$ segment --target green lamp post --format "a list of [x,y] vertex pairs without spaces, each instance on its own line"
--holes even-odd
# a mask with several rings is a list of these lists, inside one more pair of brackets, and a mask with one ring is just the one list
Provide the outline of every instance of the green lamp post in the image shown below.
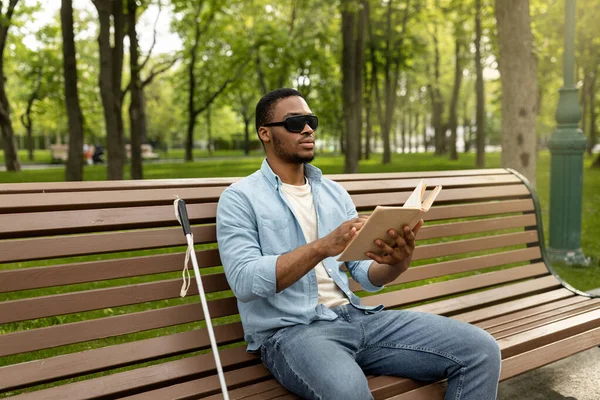
[[583,156],[586,145],[586,138],[579,127],[580,111],[578,100],[578,90],[574,85],[575,69],[575,20],[576,4],[575,0],[566,0],[565,7],[564,83],[561,89],[556,114],[557,128],[550,138],[549,147],[551,154],[550,211],[550,240],[547,254],[551,262],[559,262],[570,265],[587,265],[588,261],[584,255],[581,246],[582,197],[583,189]]

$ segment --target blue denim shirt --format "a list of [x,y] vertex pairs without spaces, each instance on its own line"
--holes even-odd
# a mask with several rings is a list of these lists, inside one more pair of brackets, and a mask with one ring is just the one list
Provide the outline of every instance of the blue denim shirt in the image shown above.
[[[217,210],[217,237],[221,259],[228,282],[236,297],[249,352],[258,350],[265,339],[282,327],[300,324],[308,324],[316,320],[335,320],[338,315],[318,302],[318,290],[316,273],[313,269],[292,285],[276,294],[276,263],[279,256],[306,244],[302,230],[292,209],[281,191],[281,181],[264,159],[261,169],[227,188],[220,197]],[[324,237],[345,221],[357,217],[357,211],[348,193],[339,184],[323,177],[320,169],[305,163],[305,176],[311,185],[317,217],[319,238]],[[367,312],[378,312],[383,306],[360,306],[360,298],[350,291],[346,273],[339,268],[344,264],[331,257],[323,260],[324,267],[331,277],[348,298],[352,305]],[[376,291],[382,288],[372,284],[367,277],[372,260],[345,263],[353,278],[367,291]]]

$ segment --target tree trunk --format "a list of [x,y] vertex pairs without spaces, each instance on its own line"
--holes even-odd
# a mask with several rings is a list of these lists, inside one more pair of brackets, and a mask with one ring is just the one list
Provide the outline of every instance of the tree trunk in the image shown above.
[[427,115],[425,112],[423,115],[423,142],[424,152],[427,153],[428,151],[427,129]]
[[470,152],[471,144],[471,122],[468,116],[467,105],[467,101],[466,98],[463,102],[463,133],[464,151],[465,155]]
[[369,87],[367,91],[367,95],[365,101],[365,117],[366,121],[365,144],[365,151],[364,153],[366,161],[370,159],[371,147],[371,141],[373,136],[372,129],[372,116],[373,94],[373,86],[376,82],[371,75],[371,81]]
[[[109,180],[122,180],[125,161],[125,157],[123,135],[121,97],[121,73],[123,58],[123,5],[122,0],[113,0],[109,1],[99,0],[94,0],[94,4],[98,10],[100,30],[98,38],[100,59],[100,70],[99,83],[105,118],[107,143],[107,167]],[[111,29],[114,33],[113,39],[114,48],[111,44]],[[114,26],[110,27],[112,18]]]
[[213,155],[213,149],[212,132],[211,111],[211,107],[209,106],[206,111],[207,134],[207,143],[209,157]]
[[9,101],[6,92],[6,77],[4,73],[4,53],[7,37],[15,7],[19,0],[10,0],[4,15],[0,7],[0,20],[2,20],[2,24],[0,24],[0,128],[2,135],[2,142],[4,151],[6,171],[16,172],[20,170],[20,165],[10,113],[11,109]]
[[28,98],[27,105],[25,113],[21,117],[21,121],[26,130],[28,157],[30,161],[34,161],[34,154],[33,131],[33,122],[31,116],[32,108],[35,101],[39,99],[39,94],[41,87],[42,78],[43,72],[43,65],[40,65],[37,74],[36,81],[36,85],[33,91]]
[[419,125],[420,113],[417,111],[414,117],[414,125],[412,128],[410,137],[412,142],[413,142],[414,150],[415,153],[418,153],[419,149],[418,148],[418,137]]
[[537,141],[536,132],[537,102],[537,68],[533,46],[533,40],[529,10],[529,0],[496,0],[495,10],[497,22],[499,50],[499,70],[501,75],[502,95],[502,120],[501,125],[502,147],[502,167],[515,169],[521,173],[535,186],[536,178]]
[[343,76],[342,87],[345,128],[345,163],[344,172],[349,173],[357,173],[360,156],[360,146],[362,122],[362,74],[364,59],[364,31],[366,18],[364,5],[364,1],[360,3],[354,0],[343,0],[341,4],[342,10],[342,37],[343,43],[342,72]]
[[[482,11],[481,0],[476,0],[475,6],[476,10],[475,15],[475,31],[476,35],[475,40],[475,56],[476,78],[476,143],[477,147],[476,164],[478,168],[485,168],[485,133],[484,129],[485,125],[485,101],[484,92],[483,71],[481,49],[481,39],[482,35],[481,20],[481,13]],[[505,97],[507,93],[503,93],[503,97]]]
[[247,157],[250,153],[250,136],[249,131],[250,119],[248,118],[244,118],[244,152]]
[[84,139],[84,122],[79,100],[77,81],[76,49],[74,40],[73,21],[73,13],[72,0],[62,0],[61,13],[61,21],[63,44],[63,67],[65,98],[67,110],[69,133],[69,152],[65,172],[67,181],[79,181],[83,180],[83,169],[84,161],[82,152]]
[[407,142],[406,138],[407,120],[406,111],[405,108],[402,112],[401,123],[401,144],[402,152],[404,155],[407,151],[406,150],[406,146]]
[[139,48],[136,28],[137,0],[127,0],[128,35],[130,43],[130,72],[131,76],[130,85],[130,94],[131,98],[129,110],[131,147],[131,179],[143,179],[143,164],[141,146],[146,135],[146,118],[144,106],[144,94],[140,76],[139,53]]
[[463,72],[460,61],[461,53],[461,44],[460,40],[457,36],[455,39],[455,71],[454,84],[450,106],[449,113],[449,126],[451,133],[449,155],[450,160],[458,160],[458,155],[456,146],[457,136],[457,126],[458,124],[457,109]]

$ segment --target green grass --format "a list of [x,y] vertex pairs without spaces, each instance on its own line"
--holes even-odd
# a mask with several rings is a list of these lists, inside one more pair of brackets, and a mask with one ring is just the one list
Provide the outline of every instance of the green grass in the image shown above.
[[[592,265],[588,267],[556,267],[561,275],[574,286],[583,290],[600,286],[600,232],[597,228],[600,224],[600,170],[590,170],[591,159],[586,158],[584,172],[584,186],[582,232],[582,247],[586,255],[592,256]],[[192,163],[175,162],[171,163],[144,163],[144,178],[151,179],[246,176],[259,168],[263,158],[261,151],[247,158],[240,152],[216,152],[212,158],[199,150],[194,157],[203,157]],[[457,161],[449,161],[444,157],[435,157],[430,154],[393,155],[393,162],[387,165],[381,165],[381,156],[377,155],[370,160],[360,161],[360,173],[380,172],[400,172],[463,169],[474,168],[474,155],[464,155]],[[0,358],[0,364],[10,364],[62,354],[169,334],[204,327],[203,322],[198,322],[93,341],[9,357]],[[139,311],[141,307],[150,309],[197,302],[197,296],[184,299],[172,299],[153,302],[142,305],[125,306],[55,317],[0,326],[0,334],[43,326],[47,326]],[[64,286],[59,288],[51,288],[1,294],[0,300],[16,300],[22,298],[133,284],[180,277],[179,271],[148,276]],[[545,235],[548,240],[549,187],[550,183],[550,156],[546,151],[539,155],[537,170],[537,191],[541,204]],[[64,180],[64,168],[38,170],[27,170],[16,173],[0,172],[0,183],[15,182],[51,182]],[[5,264],[0,265],[0,270],[36,266],[153,254],[158,250],[141,251],[52,260]],[[326,154],[317,157],[314,163],[327,174],[342,173],[344,161],[342,156]],[[106,166],[85,166],[85,180],[106,180]],[[433,261],[438,262],[447,260],[493,253],[489,251],[416,262],[414,266]],[[500,153],[486,154],[486,168],[500,167]],[[470,274],[465,273],[431,279],[427,282],[438,282]],[[385,289],[392,290],[420,285],[426,282],[413,282]],[[183,158],[183,150],[171,150],[167,157]],[[488,272],[524,264],[523,263],[486,269],[480,272]],[[465,235],[450,238],[457,241],[481,235]],[[213,298],[231,295],[230,291],[209,295]],[[215,323],[232,322],[237,316],[223,318]],[[183,250],[179,247],[159,250],[163,253]],[[514,246],[503,250],[519,249],[524,246]],[[205,272],[214,273],[221,269],[217,268]],[[174,357],[187,357],[197,353]],[[124,177],[129,178],[128,168]],[[36,153],[36,159],[44,157]],[[435,242],[439,242],[449,238],[442,238]],[[206,245],[202,248],[209,248],[214,246]]]

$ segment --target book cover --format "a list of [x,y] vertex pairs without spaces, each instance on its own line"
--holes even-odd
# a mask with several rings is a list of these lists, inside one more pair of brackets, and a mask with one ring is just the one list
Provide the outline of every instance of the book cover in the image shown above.
[[437,186],[424,201],[423,198],[427,185],[425,180],[421,180],[406,202],[402,207],[388,206],[377,206],[366,222],[353,239],[348,244],[344,250],[337,258],[338,261],[370,260],[365,253],[370,251],[377,254],[381,251],[375,243],[375,239],[380,239],[391,245],[393,243],[387,232],[391,229],[401,230],[404,225],[408,225],[412,229],[430,208],[441,190],[442,186]]

